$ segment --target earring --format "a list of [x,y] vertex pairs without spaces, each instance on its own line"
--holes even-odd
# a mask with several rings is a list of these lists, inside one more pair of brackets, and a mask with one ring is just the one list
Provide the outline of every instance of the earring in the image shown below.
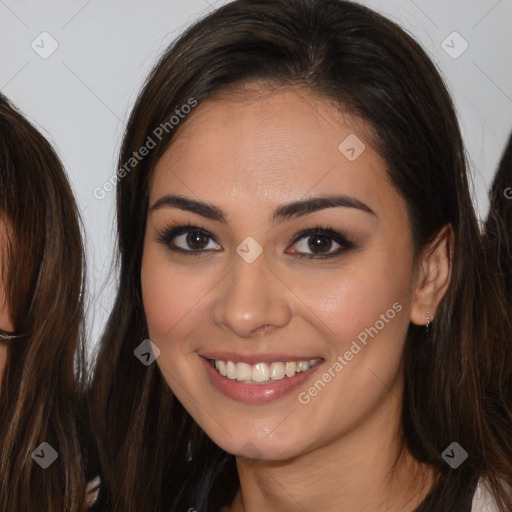
[[426,329],[427,333],[428,333],[430,322],[431,324],[431,315],[429,310],[428,307],[425,307],[427,321],[426,325]]

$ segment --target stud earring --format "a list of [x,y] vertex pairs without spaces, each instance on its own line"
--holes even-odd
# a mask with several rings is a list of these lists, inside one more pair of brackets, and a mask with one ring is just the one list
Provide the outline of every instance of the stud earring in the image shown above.
[[431,315],[429,310],[428,307],[425,307],[427,321],[426,325],[426,329],[427,333],[428,333],[430,322],[431,324]]

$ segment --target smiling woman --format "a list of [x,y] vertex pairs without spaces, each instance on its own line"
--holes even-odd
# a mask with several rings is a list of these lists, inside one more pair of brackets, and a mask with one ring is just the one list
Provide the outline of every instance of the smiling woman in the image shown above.
[[[218,9],[187,30],[163,56],[147,80],[130,117],[119,160],[122,164],[186,98],[197,98],[196,108],[117,184],[117,202],[120,267],[119,293],[102,341],[91,394],[91,416],[101,461],[104,486],[101,500],[106,509],[126,512],[144,510],[270,511],[274,510],[470,512],[485,492],[499,512],[511,509],[512,464],[510,383],[512,350],[503,283],[489,270],[469,190],[463,146],[453,105],[438,72],[417,43],[390,21],[355,3],[337,0],[238,0]],[[149,337],[154,353],[142,362],[133,354]]]

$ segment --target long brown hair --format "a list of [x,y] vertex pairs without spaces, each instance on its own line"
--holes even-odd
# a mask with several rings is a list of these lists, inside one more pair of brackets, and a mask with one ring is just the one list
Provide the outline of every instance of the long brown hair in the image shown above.
[[506,148],[501,159],[489,193],[490,203],[489,213],[486,220],[485,229],[486,239],[490,253],[498,255],[498,265],[497,272],[502,273],[509,302],[512,309],[512,135],[510,135]]
[[[386,161],[390,178],[406,202],[417,255],[447,223],[453,227],[452,279],[429,330],[410,324],[403,355],[405,384],[402,417],[404,444],[416,459],[434,467],[441,477],[417,511],[469,511],[478,478],[486,479],[503,512],[512,509],[512,500],[504,485],[512,485],[511,319],[507,316],[502,280],[491,272],[471,199],[464,148],[452,101],[439,73],[420,46],[396,24],[358,4],[341,0],[236,0],[216,10],[192,26],[165,52],[148,78],[130,116],[120,154],[117,193],[117,219],[120,270],[118,295],[101,343],[91,396],[95,433],[102,464],[106,503],[119,512],[199,509],[215,511],[231,502],[239,485],[234,456],[222,451],[203,433],[173,395],[155,364],[145,368],[133,355],[134,349],[149,335],[141,298],[140,269],[149,195],[148,182],[157,161],[171,143],[177,129],[155,130],[168,124],[175,111],[190,101],[205,101],[218,91],[256,81],[268,86],[299,85],[339,103],[344,110],[367,121],[375,129],[377,150]],[[467,460],[454,471],[440,455],[455,440],[470,454]],[[126,172],[126,162],[158,132],[158,145]]]
[[[61,163],[48,141],[0,94],[0,217],[7,227],[8,236],[0,249],[3,259],[2,281],[15,330],[16,339],[8,341],[8,355],[0,393],[0,509],[4,512],[77,511],[84,510],[84,489],[85,483],[78,428],[78,407],[85,367],[82,338],[84,258],[78,211]],[[59,454],[57,460],[44,470],[31,455],[45,441]],[[49,457],[44,447],[35,453]]]

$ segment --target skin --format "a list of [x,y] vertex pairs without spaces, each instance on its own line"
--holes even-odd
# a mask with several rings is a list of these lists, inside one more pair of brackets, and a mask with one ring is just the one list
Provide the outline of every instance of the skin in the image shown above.
[[[400,446],[399,426],[402,390],[400,358],[409,322],[426,325],[426,306],[432,317],[449,281],[449,229],[444,229],[416,263],[405,203],[388,179],[385,163],[372,146],[369,127],[307,91],[287,88],[269,91],[256,88],[223,93],[199,105],[188,117],[156,167],[150,183],[150,198],[141,272],[143,299],[151,339],[162,351],[156,362],[167,382],[183,405],[214,442],[237,457],[241,489],[227,511],[332,511],[411,511],[421,502],[437,476],[405,452],[393,473],[389,473]],[[323,367],[296,392],[269,403],[252,405],[231,400],[212,387],[198,353],[215,350],[242,354],[283,353],[323,359]],[[403,308],[306,406],[297,401],[297,393],[307,390],[349,347],[358,334],[377,322],[397,301]],[[337,193],[363,201],[375,214],[348,207],[328,208],[273,225],[270,218],[275,208],[295,200]],[[193,222],[212,235],[201,245],[209,251],[197,256],[175,253],[157,240],[170,222],[182,225]],[[316,237],[295,241],[296,233],[319,224],[342,233],[356,246],[331,259],[301,259],[298,254],[335,253],[340,246],[334,241],[317,251],[307,243]],[[177,194],[216,205],[226,213],[226,224],[172,207],[150,208],[166,194]],[[236,248],[249,235],[263,247],[263,253],[250,265],[237,254]],[[367,147],[352,163],[337,148],[349,134],[355,134]],[[185,235],[174,239],[176,245],[192,252]]]
[[[3,289],[3,285],[0,289],[0,329],[10,332],[14,330],[8,305],[6,300],[4,287]],[[0,341],[0,391],[1,389],[1,385],[3,374],[7,363],[8,349],[7,344]],[[3,268],[2,270],[3,259],[1,249],[4,244],[5,237],[7,232],[7,229],[4,222],[0,219],[0,277],[3,276]]]

